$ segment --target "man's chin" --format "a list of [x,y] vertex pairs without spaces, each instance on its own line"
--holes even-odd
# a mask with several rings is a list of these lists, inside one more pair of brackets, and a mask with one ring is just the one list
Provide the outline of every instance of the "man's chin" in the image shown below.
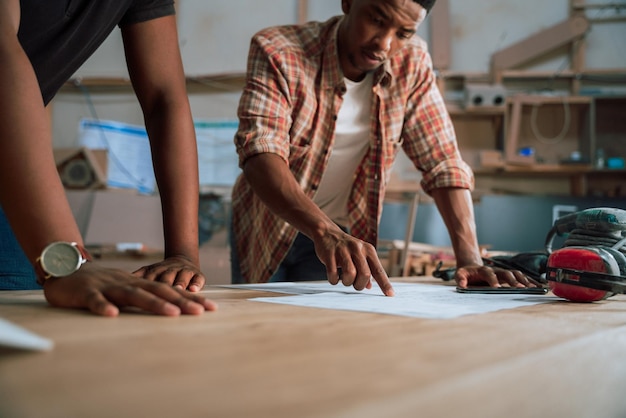
[[379,61],[375,62],[364,62],[360,63],[360,65],[356,67],[358,70],[364,73],[368,73],[376,71],[383,63]]
[[359,61],[361,62],[356,62],[353,60],[351,60],[351,66],[355,73],[358,72],[363,76],[364,76],[368,73],[370,73],[375,71],[384,63],[380,61],[364,60]]

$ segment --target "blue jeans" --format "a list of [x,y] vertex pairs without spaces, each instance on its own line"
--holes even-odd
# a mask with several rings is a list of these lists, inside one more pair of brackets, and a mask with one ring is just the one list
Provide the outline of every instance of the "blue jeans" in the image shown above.
[[[299,232],[294,242],[287,255],[275,273],[270,277],[269,282],[279,282],[314,281],[327,279],[326,268],[316,255],[314,247],[313,241]],[[231,221],[230,226],[231,270],[231,282],[234,284],[242,284],[247,282],[241,273],[236,246],[236,238],[234,235]]]
[[18,243],[1,207],[0,208],[0,290],[19,290],[42,289],[36,282],[36,277],[31,264]]

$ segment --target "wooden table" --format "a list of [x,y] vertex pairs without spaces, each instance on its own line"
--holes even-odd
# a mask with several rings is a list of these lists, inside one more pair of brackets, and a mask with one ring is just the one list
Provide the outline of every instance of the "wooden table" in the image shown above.
[[251,297],[275,295],[260,291],[207,288],[206,294],[221,305],[219,311],[196,317],[166,318],[128,312],[117,318],[99,318],[85,312],[48,308],[40,292],[0,292],[0,316],[56,342],[51,352],[40,353],[0,349],[0,417],[419,417],[626,417],[626,296],[619,296],[600,303],[576,304],[563,301],[448,320],[420,319],[377,314],[316,309],[248,301]]

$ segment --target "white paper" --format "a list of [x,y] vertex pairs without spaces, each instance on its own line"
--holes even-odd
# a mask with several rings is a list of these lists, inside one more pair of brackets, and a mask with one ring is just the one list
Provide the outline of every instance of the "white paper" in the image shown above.
[[54,343],[50,340],[42,337],[4,319],[0,318],[0,346],[4,346],[21,349],[47,351],[53,349]]
[[232,187],[241,172],[238,162],[238,156],[234,141],[234,137],[238,127],[238,119],[225,119],[223,120],[200,120],[194,121],[197,143],[199,163],[199,178],[201,186],[221,186]]
[[252,298],[253,301],[329,309],[357,311],[433,319],[446,319],[459,317],[465,315],[486,313],[504,309],[510,309],[555,301],[559,298],[543,295],[511,294],[468,294],[458,293],[453,286],[407,283],[393,283],[396,296],[386,297],[374,282],[371,290],[358,291],[341,285],[333,286],[327,282],[311,283],[284,282],[276,283],[227,286],[232,287],[291,294],[295,296],[268,297]]
[[[108,185],[112,187],[136,189],[143,193],[150,194],[155,192],[156,188],[149,141],[145,127],[116,121],[83,119],[79,123],[79,143],[89,148],[108,150]],[[238,119],[194,120],[199,162],[199,181],[201,186],[232,186],[241,171],[233,138],[237,130]]]
[[113,121],[82,119],[79,125],[79,143],[83,146],[94,149],[106,149],[108,157],[107,166],[107,184],[112,187],[137,189],[141,193],[152,194],[156,189],[156,184],[151,157],[150,144],[145,127]]

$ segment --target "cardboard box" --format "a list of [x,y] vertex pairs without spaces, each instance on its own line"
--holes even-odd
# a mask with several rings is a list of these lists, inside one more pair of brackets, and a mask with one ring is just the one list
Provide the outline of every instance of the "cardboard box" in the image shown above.
[[105,188],[107,184],[107,150],[102,150],[90,149],[83,147],[74,147],[70,148],[58,148],[54,149],[54,157],[59,175],[64,186],[71,189],[88,189]]
[[122,243],[141,243],[146,248],[152,250],[164,250],[164,242],[160,196],[142,195],[133,190],[119,189],[107,189],[105,190],[66,190],[67,197],[86,245],[91,246],[103,246],[116,245]]

